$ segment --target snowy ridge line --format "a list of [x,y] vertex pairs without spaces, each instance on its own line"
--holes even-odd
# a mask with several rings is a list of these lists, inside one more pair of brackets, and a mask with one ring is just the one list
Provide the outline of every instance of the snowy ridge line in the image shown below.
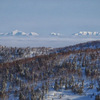
[[35,32],[26,33],[18,30],[14,30],[14,31],[7,33],[0,33],[0,36],[39,36],[39,34]]
[[41,47],[33,48],[28,47],[24,48],[10,47],[8,47],[4,46],[6,47],[2,46],[0,48],[1,53],[0,51],[0,63],[7,62],[9,62],[20,59],[29,58],[42,55],[48,55],[50,50],[52,49],[50,48]]
[[93,49],[99,49],[100,47],[100,40],[96,40],[98,41],[91,41],[87,42],[74,45],[61,48],[55,48],[55,52],[58,53],[58,52],[62,52],[75,51],[80,50]]
[[[1,51],[3,47],[4,49],[1,54],[4,53],[5,56],[6,54],[6,57],[7,57],[6,51],[9,53],[7,54],[11,53],[11,56],[8,55],[9,59],[8,58],[3,58],[4,57],[0,55],[0,60],[3,62],[0,62],[1,63],[8,62],[12,62],[17,60],[17,61],[21,59],[30,58],[37,56],[39,56],[43,55],[43,56],[51,54],[67,53],[71,52],[70,53],[77,51],[81,51],[80,50],[83,52],[85,50],[91,50],[89,49],[94,50],[92,49],[96,50],[94,49],[100,49],[100,44],[99,46],[100,42],[100,41],[94,41],[90,42],[82,43],[71,46],[60,48],[33,48],[33,51],[32,48],[23,48],[25,49],[21,48],[15,48],[17,49],[10,47],[12,48],[7,48],[0,46]],[[20,58],[20,54],[21,52],[22,56]],[[10,52],[13,50],[14,50],[14,52]],[[19,52],[16,52],[17,51]],[[2,61],[3,60],[5,61]]]
[[73,34],[76,36],[82,35],[83,36],[100,36],[100,32],[96,32],[86,31],[80,31],[80,32]]
[[[7,67],[5,66],[12,67],[9,65],[16,65],[18,63],[22,64],[30,62],[39,58],[42,58],[50,56],[61,55],[62,55],[66,56],[64,55],[68,56],[68,55],[77,53],[82,52],[88,52],[92,51],[90,52],[99,51],[100,49],[100,48],[96,49],[92,49],[78,50],[70,51],[66,52],[62,52],[54,53],[54,52],[47,55],[42,55],[28,58],[20,59],[15,60],[11,62],[8,62],[0,63],[0,68],[4,68]],[[1,66],[2,66],[3,67],[1,67]]]

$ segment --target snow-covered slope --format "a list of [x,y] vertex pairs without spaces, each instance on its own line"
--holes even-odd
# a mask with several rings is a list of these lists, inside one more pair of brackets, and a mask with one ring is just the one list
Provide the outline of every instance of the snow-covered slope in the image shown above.
[[[87,51],[77,52],[78,53],[72,52],[73,53],[63,54],[63,53],[44,56],[40,56],[32,58],[24,59],[14,62],[10,63],[1,64],[0,69],[0,81],[1,87],[0,91],[1,95],[0,96],[0,100],[4,100],[3,99],[5,95],[5,100],[27,100],[28,97],[28,100],[100,100],[100,59],[100,49],[98,50],[90,51],[92,50]],[[95,99],[98,98],[99,96],[99,99]],[[20,51],[22,50],[17,50]]]
[[31,32],[26,35],[33,36],[38,36],[40,34],[33,32]]
[[14,31],[7,33],[0,33],[0,36],[38,36],[39,34],[34,32],[26,33],[18,30],[14,30]]
[[53,51],[57,53],[66,52],[64,53],[71,51],[83,50],[90,49],[100,49],[100,40],[96,41],[92,41],[78,44],[70,46],[59,48],[57,48]]
[[92,36],[96,36],[100,35],[100,32],[96,32],[84,31],[80,31],[80,32],[73,34],[77,36],[80,35],[89,36],[87,35]]

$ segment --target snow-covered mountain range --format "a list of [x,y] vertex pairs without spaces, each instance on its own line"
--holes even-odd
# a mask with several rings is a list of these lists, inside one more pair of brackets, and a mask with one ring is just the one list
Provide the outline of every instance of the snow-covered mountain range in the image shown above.
[[[39,34],[35,32],[25,33],[27,32],[20,31],[18,30],[14,30],[14,31],[6,33],[0,33],[0,36],[39,36]],[[63,34],[53,32],[49,35],[54,36],[61,36]]]
[[0,36],[38,36],[39,34],[35,32],[26,33],[21,31],[15,30],[14,31],[7,33],[0,33]]
[[[14,30],[14,31],[6,33],[0,33],[0,36],[39,36],[39,34],[35,32],[33,32],[27,33],[22,31],[16,30]],[[100,32],[96,32],[95,30],[95,32],[87,31],[81,31],[77,33],[75,33],[72,35],[79,36],[100,36]],[[49,35],[54,36],[62,36],[62,34],[61,33],[57,33],[53,32]]]
[[100,32],[96,32],[84,31],[80,31],[80,32],[73,34],[77,36],[80,35],[82,35],[87,36],[85,35],[90,36],[96,36],[100,35]]

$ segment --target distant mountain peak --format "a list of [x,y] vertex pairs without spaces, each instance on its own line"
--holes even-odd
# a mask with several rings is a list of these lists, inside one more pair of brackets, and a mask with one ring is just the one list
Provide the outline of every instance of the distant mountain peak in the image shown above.
[[60,36],[62,34],[53,32],[52,31],[51,35],[56,36]]
[[11,32],[14,34],[15,34],[19,32],[20,32],[22,31],[15,30]]
[[31,32],[29,33],[28,34],[28,35],[35,36],[39,36],[39,34],[35,32]]
[[[21,31],[15,30],[10,33],[10,34],[14,36],[19,35],[19,36],[21,35],[25,36],[23,35],[27,35],[27,33]],[[9,33],[8,32],[8,34],[9,34]]]

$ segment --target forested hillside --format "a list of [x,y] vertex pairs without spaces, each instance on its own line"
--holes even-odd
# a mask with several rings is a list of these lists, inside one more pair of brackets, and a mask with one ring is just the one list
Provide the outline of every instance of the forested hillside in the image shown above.
[[100,42],[99,41],[96,41],[87,43],[79,44],[78,44],[74,46],[68,46],[70,47],[52,49],[48,54],[44,55],[44,54],[36,56],[23,58],[14,60],[9,62],[4,62],[0,63],[0,99],[4,100],[60,100],[71,100],[69,99],[80,100],[84,99],[87,100],[100,100],[100,50],[99,46]]

